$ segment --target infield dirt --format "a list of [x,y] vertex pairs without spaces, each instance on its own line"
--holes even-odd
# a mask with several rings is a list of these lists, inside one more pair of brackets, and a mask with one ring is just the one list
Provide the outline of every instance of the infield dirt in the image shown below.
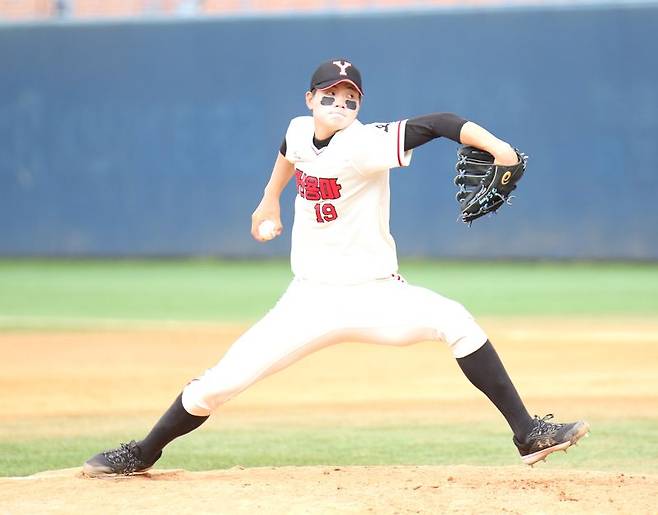
[[[44,472],[21,478],[0,478],[0,512],[13,514],[102,512],[108,513],[447,513],[657,513],[658,475],[615,471],[594,471],[530,468],[512,463],[505,467],[441,466],[344,466],[235,468],[204,472],[158,469],[140,476],[102,480],[83,477],[79,468]],[[156,417],[188,380],[216,362],[243,327],[220,326],[157,328],[148,327],[97,331],[0,332],[1,375],[0,421],[5,442],[11,432],[17,440],[38,437],[62,437],[90,431],[86,426],[58,423],[66,417],[106,420],[105,429],[115,420],[147,415]],[[351,424],[373,424],[399,417],[407,421],[470,421],[500,423],[499,416],[462,376],[446,349],[430,342],[403,349],[346,343],[321,351],[258,384],[222,408],[220,422],[225,428],[257,423],[315,426],[349,417]],[[658,359],[658,324],[643,320],[481,320],[529,406],[554,410],[564,419],[584,417],[656,417],[658,382],[654,367]]]
[[9,504],[9,513],[81,513],[91,511],[101,513],[165,513],[169,514],[230,513],[302,514],[317,513],[499,513],[522,514],[558,513],[614,513],[633,514],[654,513],[658,476],[614,474],[599,472],[526,470],[517,466],[499,467],[378,466],[374,467],[290,467],[235,469],[204,472],[191,472],[180,470],[161,470],[139,476],[101,480],[85,478],[77,468],[38,474],[18,481],[1,480],[2,489],[10,484],[15,501]]

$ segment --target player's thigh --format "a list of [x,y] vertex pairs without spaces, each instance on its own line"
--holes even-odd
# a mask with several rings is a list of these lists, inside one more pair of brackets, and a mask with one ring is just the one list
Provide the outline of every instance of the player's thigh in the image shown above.
[[271,311],[237,339],[230,347],[218,363],[199,378],[205,390],[223,393],[232,396],[262,378],[286,367],[307,355],[326,346],[338,342],[341,334],[334,330],[333,320],[336,318],[331,313],[325,317],[319,316],[311,301],[316,291],[294,282]]
[[308,297],[311,293],[306,289],[293,282],[271,310],[237,339],[230,347],[214,368],[221,367],[224,374],[238,373],[243,374],[247,371],[258,371],[267,367],[272,363],[294,352],[308,341],[323,333],[326,329],[321,322],[310,316],[309,301]]
[[367,293],[369,302],[360,299],[361,323],[366,327],[376,328],[377,334],[385,336],[379,343],[402,345],[423,340],[441,340],[447,343],[456,357],[467,355],[476,350],[486,341],[486,335],[471,315],[462,304],[429,289],[393,279],[379,282],[373,285]]

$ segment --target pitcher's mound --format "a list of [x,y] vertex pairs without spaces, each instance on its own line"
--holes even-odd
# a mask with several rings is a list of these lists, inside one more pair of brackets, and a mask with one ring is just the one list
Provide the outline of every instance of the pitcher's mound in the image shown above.
[[0,506],[3,513],[19,514],[48,513],[163,513],[167,514],[232,513],[300,514],[319,513],[541,513],[651,513],[658,504],[658,475],[561,470],[518,465],[509,467],[437,466],[298,467],[244,468],[202,472],[157,469],[141,475],[101,479],[84,477],[79,468],[45,472],[22,478],[0,478]]

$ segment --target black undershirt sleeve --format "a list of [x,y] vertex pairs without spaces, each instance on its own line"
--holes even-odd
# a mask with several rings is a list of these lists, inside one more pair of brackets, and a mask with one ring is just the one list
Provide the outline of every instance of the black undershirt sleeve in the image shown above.
[[[461,128],[468,121],[452,113],[434,113],[408,119],[406,124],[405,135],[405,151],[411,150],[439,137],[446,137],[456,142],[460,143],[460,134]],[[285,136],[279,150],[284,157],[286,155],[287,147]]]
[[406,125],[404,147],[405,151],[411,150],[439,137],[446,137],[456,142],[460,143],[460,134],[461,128],[468,121],[452,113],[434,113],[408,119]]

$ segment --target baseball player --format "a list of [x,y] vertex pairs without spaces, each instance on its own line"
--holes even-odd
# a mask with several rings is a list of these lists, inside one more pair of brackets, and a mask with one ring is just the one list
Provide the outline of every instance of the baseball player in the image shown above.
[[494,156],[496,165],[515,165],[519,158],[513,148],[476,124],[450,113],[430,114],[404,120],[363,125],[357,118],[365,94],[360,73],[352,62],[343,58],[323,62],[312,76],[305,100],[311,115],[294,118],[289,125],[261,201],[252,215],[251,233],[257,241],[268,241],[282,232],[279,198],[284,188],[292,179],[297,191],[292,232],[291,265],[295,277],[274,307],[230,347],[218,363],[188,384],[145,438],[96,455],[84,463],[84,472],[92,476],[139,473],[149,469],[160,458],[163,448],[172,440],[197,428],[218,408],[257,381],[288,366],[314,351],[346,340],[399,346],[430,340],[446,342],[468,380],[491,400],[507,421],[523,462],[530,465],[574,444],[590,430],[586,421],[563,424],[550,423],[551,415],[531,418],[486,334],[462,305],[423,287],[411,285],[399,275],[395,243],[389,231],[389,169],[409,166],[414,149],[440,136],[487,151]]

